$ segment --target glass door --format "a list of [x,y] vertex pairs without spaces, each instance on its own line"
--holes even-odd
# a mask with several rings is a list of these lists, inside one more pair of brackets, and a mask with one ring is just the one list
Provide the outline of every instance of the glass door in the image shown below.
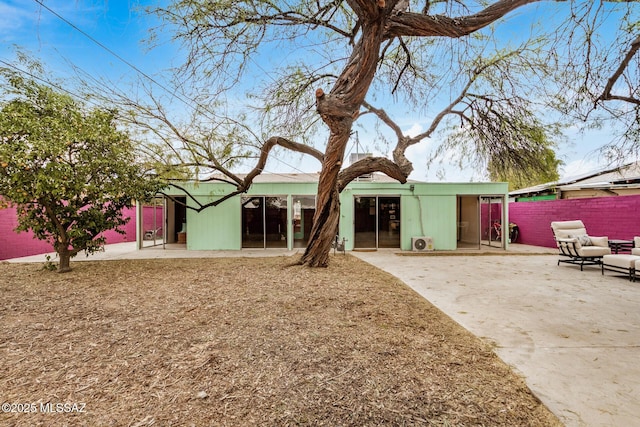
[[287,248],[287,202],[286,197],[274,197],[255,196],[253,197],[242,197],[242,248]]
[[265,244],[264,239],[264,197],[242,197],[241,201],[242,207],[242,248],[264,248]]
[[377,220],[376,197],[372,197],[356,196],[354,204],[354,248],[377,248]]
[[265,197],[265,248],[287,248],[287,201],[286,197],[279,197]]
[[313,222],[313,217],[315,213],[315,196],[293,196],[293,225],[294,247],[297,248],[305,248],[310,237]]
[[378,197],[378,248],[400,248],[400,201],[399,197]]
[[400,197],[356,196],[354,200],[354,248],[359,249],[396,248],[400,248]]
[[502,224],[503,198],[496,196],[482,196],[480,199],[480,219],[482,234],[482,244],[492,247],[504,248],[505,247],[502,235]]

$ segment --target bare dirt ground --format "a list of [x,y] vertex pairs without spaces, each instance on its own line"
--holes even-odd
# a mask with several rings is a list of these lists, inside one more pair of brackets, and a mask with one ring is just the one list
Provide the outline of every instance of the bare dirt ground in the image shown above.
[[559,426],[559,421],[534,397],[521,379],[496,357],[489,346],[473,336],[398,280],[351,256],[336,256],[326,270],[291,266],[291,258],[237,258],[117,261],[72,263],[73,272],[63,275],[42,270],[42,265],[0,263],[0,356],[2,363],[0,382],[0,426],[251,426],[255,425],[400,426],[427,425],[450,426]]

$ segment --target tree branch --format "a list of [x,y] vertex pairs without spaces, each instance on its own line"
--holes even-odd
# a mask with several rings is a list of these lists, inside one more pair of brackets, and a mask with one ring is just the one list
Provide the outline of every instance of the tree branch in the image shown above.
[[[524,5],[545,0],[499,0],[478,13],[467,16],[453,18],[441,15],[427,15],[411,12],[390,16],[388,25],[385,30],[384,38],[388,39],[393,37],[412,36],[430,37],[437,36],[456,38],[468,35],[491,24],[508,13]],[[558,2],[567,0],[554,0]]]
[[640,99],[632,97],[619,96],[611,94],[613,87],[617,81],[622,75],[628,66],[631,60],[640,48],[640,36],[638,36],[631,44],[630,48],[626,55],[614,73],[608,80],[607,84],[604,89],[602,94],[597,98],[596,103],[599,101],[616,100],[620,100],[634,104],[640,105]]
[[210,207],[214,207],[235,196],[244,192],[241,190],[237,190],[232,192],[225,195],[220,198],[213,201],[205,204],[201,204],[187,189],[174,183],[170,183],[169,185],[185,193],[198,207],[189,206],[188,204],[180,201],[174,196],[167,193],[163,191],[159,191],[159,194],[161,194],[169,199],[174,202],[198,213]]
[[397,164],[390,160],[382,157],[367,157],[356,162],[341,171],[338,176],[338,192],[342,192],[348,184],[359,176],[375,172],[381,172],[401,183],[406,183],[408,175],[406,175]]
[[242,183],[238,186],[238,190],[246,191],[250,186],[254,178],[262,172],[267,161],[270,150],[277,145],[290,150],[310,155],[322,163],[324,156],[322,153],[314,148],[307,145],[298,143],[281,137],[271,137],[266,141],[261,150],[261,153],[258,162],[251,172],[247,174]]

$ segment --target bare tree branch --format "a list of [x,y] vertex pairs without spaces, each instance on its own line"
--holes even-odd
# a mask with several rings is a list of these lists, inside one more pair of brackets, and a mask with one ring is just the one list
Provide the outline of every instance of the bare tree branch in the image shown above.
[[627,53],[614,73],[608,80],[602,94],[597,98],[596,103],[599,101],[615,100],[619,100],[638,105],[640,105],[640,99],[630,96],[621,96],[612,94],[613,87],[618,80],[623,74],[634,56],[640,49],[640,35],[634,40],[633,40]]
[[545,0],[500,0],[488,6],[484,10],[472,15],[453,18],[441,15],[429,15],[414,13],[404,13],[390,17],[384,36],[385,40],[393,37],[410,36],[430,37],[439,36],[457,38],[468,35],[493,23],[510,12],[528,4]]
[[407,176],[396,163],[388,159],[381,157],[367,157],[356,162],[341,171],[338,176],[338,191],[341,192],[348,184],[361,175],[377,172],[381,172],[401,183],[407,182]]
[[310,155],[322,163],[324,156],[321,152],[312,147],[289,140],[285,138],[277,137],[271,137],[263,145],[259,159],[256,165],[252,170],[244,179],[242,183],[238,186],[238,190],[246,191],[252,183],[254,178],[262,172],[267,161],[270,150],[277,145],[281,146],[290,150]]

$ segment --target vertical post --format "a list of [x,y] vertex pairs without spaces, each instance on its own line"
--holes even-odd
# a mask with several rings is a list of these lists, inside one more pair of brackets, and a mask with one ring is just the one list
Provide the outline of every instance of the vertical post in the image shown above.
[[143,209],[142,204],[137,200],[135,201],[136,207],[136,249],[141,250],[143,246],[143,236],[144,238],[143,229]]
[[168,234],[168,215],[167,211],[168,207],[167,198],[166,196],[163,196],[163,229],[163,244],[162,242],[163,249],[166,249],[166,245]]
[[508,250],[510,242],[511,234],[509,218],[508,211],[508,199],[502,194],[503,218],[504,218],[503,223],[503,230],[504,250]]

